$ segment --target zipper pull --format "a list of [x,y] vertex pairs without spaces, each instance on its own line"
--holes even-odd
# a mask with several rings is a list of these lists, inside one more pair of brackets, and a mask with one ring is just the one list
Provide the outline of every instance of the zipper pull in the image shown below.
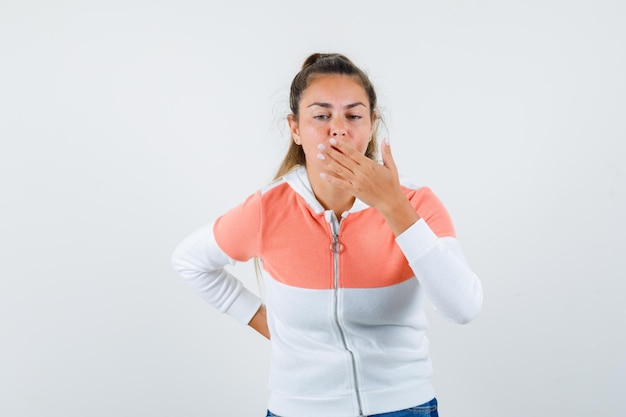
[[330,245],[330,250],[336,254],[338,254],[342,253],[344,249],[344,245],[339,241],[339,236],[337,233],[333,234],[333,241]]

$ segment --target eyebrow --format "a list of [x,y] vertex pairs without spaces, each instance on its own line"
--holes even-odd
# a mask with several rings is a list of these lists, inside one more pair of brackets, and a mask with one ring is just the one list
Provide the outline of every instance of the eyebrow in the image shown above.
[[[306,107],[319,106],[325,108],[330,108],[334,107],[329,103],[319,102],[315,102]],[[359,106],[367,107],[364,103],[360,102],[357,102],[346,105],[344,108],[346,109],[350,109]]]

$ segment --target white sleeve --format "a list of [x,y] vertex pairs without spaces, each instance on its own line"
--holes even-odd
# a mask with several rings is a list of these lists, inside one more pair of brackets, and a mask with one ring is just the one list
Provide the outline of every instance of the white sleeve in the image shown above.
[[194,232],[180,243],[175,250],[172,257],[172,265],[178,272],[202,298],[218,310],[229,315],[244,324],[248,324],[261,305],[261,299],[246,288],[240,281],[223,268],[228,264],[232,265],[236,262],[226,255],[216,243],[213,233],[213,223]]
[[455,237],[437,237],[424,220],[420,219],[395,239],[405,255],[411,268],[433,304],[434,308],[451,321],[462,324],[468,323],[474,319],[481,310],[483,297],[482,288],[479,278],[470,268],[464,257],[461,247]]

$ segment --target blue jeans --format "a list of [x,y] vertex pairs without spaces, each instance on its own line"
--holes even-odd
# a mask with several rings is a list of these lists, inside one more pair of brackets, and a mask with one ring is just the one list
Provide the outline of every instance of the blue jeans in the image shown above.
[[[379,414],[373,415],[368,416],[370,417],[438,417],[437,404],[436,398],[433,398],[433,400],[418,406],[413,407],[403,410]],[[266,417],[282,417],[275,414],[268,410]]]

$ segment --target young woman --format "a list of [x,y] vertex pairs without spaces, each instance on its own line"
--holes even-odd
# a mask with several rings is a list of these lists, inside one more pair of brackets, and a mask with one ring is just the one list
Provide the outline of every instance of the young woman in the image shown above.
[[[437,416],[437,403],[430,379],[432,372],[428,349],[424,302],[426,295],[438,311],[454,322],[467,323],[478,315],[482,302],[481,282],[466,263],[447,210],[428,187],[414,188],[400,182],[388,140],[382,141],[382,164],[376,162],[376,94],[367,76],[346,57],[338,54],[314,54],[307,58],[291,85],[289,125],[292,141],[274,182],[251,195],[245,202],[185,239],[174,252],[173,265],[210,304],[269,338],[271,346],[269,417]],[[263,278],[265,300],[261,300],[224,269],[225,265],[257,258]]]

